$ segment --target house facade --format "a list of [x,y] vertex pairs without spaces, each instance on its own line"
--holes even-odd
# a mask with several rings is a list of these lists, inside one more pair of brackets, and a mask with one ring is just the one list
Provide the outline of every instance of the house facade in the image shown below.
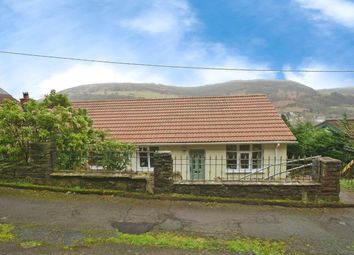
[[[85,108],[92,119],[94,127],[106,131],[111,139],[135,144],[138,149],[131,162],[131,169],[138,171],[153,171],[154,165],[154,151],[170,151],[174,162],[174,172],[183,180],[195,179],[206,180],[244,178],[252,174],[273,175],[281,176],[282,168],[281,161],[285,161],[287,156],[287,144],[296,142],[296,139],[266,96],[262,95],[247,95],[243,96],[205,97],[170,98],[164,99],[149,99],[73,102],[75,108]],[[266,165],[273,165],[271,169]]]

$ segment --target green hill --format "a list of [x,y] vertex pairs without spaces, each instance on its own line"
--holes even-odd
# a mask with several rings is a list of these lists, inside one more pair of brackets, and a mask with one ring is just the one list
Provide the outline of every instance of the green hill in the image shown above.
[[342,89],[335,89],[325,92],[321,91],[317,91],[307,86],[293,81],[275,80],[236,80],[223,83],[213,84],[195,87],[180,87],[157,84],[141,83],[108,83],[83,85],[61,91],[61,93],[67,94],[72,101],[93,100],[128,99],[139,98],[163,98],[189,96],[218,96],[231,95],[254,94],[266,94],[280,112],[285,114],[293,121],[305,119],[313,122],[317,122],[321,121],[325,118],[334,118],[341,117],[344,112],[351,116],[354,116],[354,93],[350,93],[350,89],[345,93],[341,93]]

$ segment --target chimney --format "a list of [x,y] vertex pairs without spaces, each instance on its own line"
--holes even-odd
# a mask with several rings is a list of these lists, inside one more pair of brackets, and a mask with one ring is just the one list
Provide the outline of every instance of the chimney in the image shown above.
[[23,92],[23,98],[20,99],[21,104],[22,106],[26,103],[31,100],[29,96],[29,93],[27,92]]

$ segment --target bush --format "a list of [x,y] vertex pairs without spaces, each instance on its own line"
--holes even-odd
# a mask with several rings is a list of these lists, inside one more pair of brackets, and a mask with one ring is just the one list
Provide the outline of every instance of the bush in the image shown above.
[[90,165],[94,164],[95,165],[101,166],[106,170],[114,171],[119,171],[126,170],[131,158],[133,152],[135,148],[135,146],[131,144],[127,144],[114,141],[107,140],[100,143],[94,144],[92,150],[90,157]]

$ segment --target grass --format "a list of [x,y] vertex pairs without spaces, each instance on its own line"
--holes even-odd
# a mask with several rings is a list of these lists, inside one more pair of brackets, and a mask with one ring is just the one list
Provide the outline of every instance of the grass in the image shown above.
[[126,234],[118,232],[116,235],[106,238],[86,238],[82,240],[85,246],[96,245],[119,244],[125,244],[137,246],[146,246],[165,247],[176,248],[185,250],[212,251],[223,251],[243,253],[259,255],[283,255],[288,254],[286,243],[282,241],[277,241],[245,238],[241,238],[234,240],[221,240],[209,238],[183,235],[179,235],[174,233],[160,233],[156,234],[148,233],[138,235]]
[[243,238],[245,239],[240,239],[227,242],[227,246],[229,251],[234,252],[243,253],[247,253],[251,252],[252,254],[259,255],[277,255],[288,254],[286,250],[286,246],[285,242],[279,241],[274,241],[255,239]]
[[40,241],[37,241],[31,240],[29,241],[25,241],[20,243],[20,246],[23,248],[27,249],[32,248],[45,246],[45,243]]
[[1,224],[0,222],[0,242],[4,242],[9,241],[15,238],[15,236],[12,232],[13,228],[14,230],[14,225],[10,224]]
[[354,191],[354,181],[353,179],[349,180],[345,179],[342,179],[341,178],[340,183],[341,188],[348,189],[346,190]]

